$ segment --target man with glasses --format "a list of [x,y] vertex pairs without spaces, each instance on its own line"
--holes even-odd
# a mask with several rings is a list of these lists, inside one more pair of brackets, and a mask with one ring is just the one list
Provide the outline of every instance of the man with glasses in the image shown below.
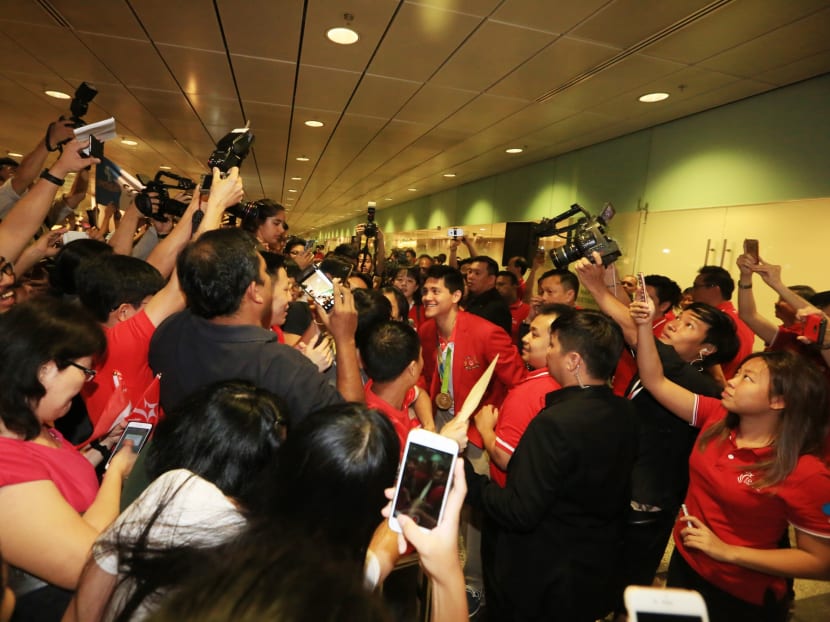
[[725,379],[727,380],[733,377],[741,361],[753,351],[755,336],[751,329],[740,319],[731,299],[735,286],[734,281],[727,270],[719,266],[706,265],[700,268],[692,286],[692,295],[694,302],[702,302],[710,305],[726,313],[734,321],[740,345],[738,352],[735,357],[721,365]]

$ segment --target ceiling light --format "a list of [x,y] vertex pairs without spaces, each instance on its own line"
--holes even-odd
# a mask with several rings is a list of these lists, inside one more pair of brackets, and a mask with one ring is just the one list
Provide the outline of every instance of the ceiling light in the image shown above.
[[138,142],[133,140],[127,139],[121,139],[121,144],[128,146],[135,146],[139,143]]
[[23,157],[23,154],[15,152],[10,152],[7,152],[8,156],[13,157]]
[[442,175],[444,176],[442,177],[449,178],[455,178],[457,174],[453,173],[446,173]]
[[289,189],[288,192],[291,193],[295,193],[298,191],[295,189]]
[[307,162],[311,159],[305,156],[300,156],[296,158],[297,161],[302,162]]
[[165,165],[160,165],[159,168],[161,170],[171,170],[172,168],[172,167]]
[[509,148],[505,150],[506,153],[511,154],[517,154],[522,153],[524,149],[522,148],[515,147],[513,148]]
[[350,45],[356,43],[360,37],[353,29],[346,27],[336,27],[328,30],[326,33],[327,38],[333,42],[342,45]]
[[307,120],[309,121],[305,121],[305,125],[309,127],[317,128],[325,126],[324,125],[324,123],[320,121],[314,120]]
[[387,201],[391,201],[392,199],[391,197],[387,197],[383,200]]
[[303,179],[300,177],[291,177],[291,180],[294,181],[300,181]]
[[47,90],[43,92],[48,96],[58,99],[71,99],[71,96],[63,92],[55,90]]
[[411,192],[416,192],[417,190],[417,188],[408,188],[407,190]]
[[640,102],[647,103],[652,103],[662,101],[669,98],[669,94],[664,92],[655,92],[642,95],[638,98]]

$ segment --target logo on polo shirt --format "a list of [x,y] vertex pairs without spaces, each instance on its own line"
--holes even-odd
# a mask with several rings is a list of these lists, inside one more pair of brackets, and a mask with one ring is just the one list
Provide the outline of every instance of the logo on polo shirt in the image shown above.
[[465,371],[471,371],[477,369],[481,367],[481,365],[474,356],[466,356],[463,363]]
[[737,480],[739,484],[744,484],[750,487],[753,483],[754,474],[750,471],[741,473],[738,477]]

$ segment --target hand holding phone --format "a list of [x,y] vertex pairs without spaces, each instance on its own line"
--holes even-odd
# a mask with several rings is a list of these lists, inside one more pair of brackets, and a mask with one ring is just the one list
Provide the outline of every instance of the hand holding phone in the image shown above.
[[624,600],[629,622],[709,622],[708,612],[704,600],[697,591],[672,588],[659,588],[639,586],[630,586],[625,589]]
[[332,282],[317,266],[311,265],[298,277],[297,281],[301,288],[321,307],[328,313],[334,306],[334,287]]
[[461,239],[464,235],[463,228],[451,227],[448,230],[448,237],[455,239]]
[[822,345],[824,341],[827,327],[827,318],[822,314],[810,314],[805,317],[803,335],[810,343]]
[[751,239],[747,238],[749,239],[745,239],[743,243],[744,253],[745,254],[752,258],[754,264],[759,263],[759,241],[756,239]]
[[645,277],[643,272],[637,272],[637,278],[638,288],[637,295],[640,302],[646,302],[648,296],[646,286]]
[[452,480],[459,448],[457,443],[451,439],[422,429],[415,429],[409,433],[400,468],[389,520],[390,528],[400,534],[401,528],[396,516],[404,514],[414,521],[421,529],[430,530],[437,526],[440,521],[444,511]]
[[108,469],[114,457],[124,445],[128,441],[132,443],[132,452],[137,455],[142,449],[151,433],[153,428],[152,424],[141,422],[129,421],[123,433],[114,448],[105,466],[105,470]]

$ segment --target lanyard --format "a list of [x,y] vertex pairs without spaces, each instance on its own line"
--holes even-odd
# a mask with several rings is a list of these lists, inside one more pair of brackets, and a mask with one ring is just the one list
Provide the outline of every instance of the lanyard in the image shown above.
[[449,393],[452,364],[452,357],[454,348],[454,344],[448,343],[443,350],[444,355],[439,363],[439,375],[441,379],[441,393]]

